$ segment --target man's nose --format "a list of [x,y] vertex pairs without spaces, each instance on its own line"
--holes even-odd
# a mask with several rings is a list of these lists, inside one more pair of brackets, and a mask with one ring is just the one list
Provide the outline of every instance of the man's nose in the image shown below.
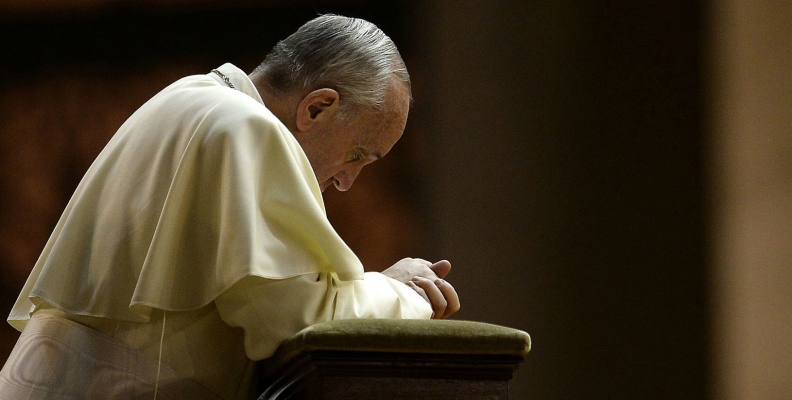
[[349,190],[362,169],[362,166],[358,167],[354,167],[346,168],[334,176],[335,179],[334,184],[337,190],[342,192]]

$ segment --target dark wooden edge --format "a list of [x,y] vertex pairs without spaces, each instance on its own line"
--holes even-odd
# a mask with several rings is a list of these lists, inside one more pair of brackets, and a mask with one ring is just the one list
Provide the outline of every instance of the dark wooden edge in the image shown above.
[[287,399],[320,377],[339,376],[384,377],[402,377],[432,379],[473,380],[485,380],[508,381],[523,360],[522,356],[515,355],[469,354],[438,354],[315,350],[298,356],[290,364],[280,371],[261,378],[259,382],[259,400]]

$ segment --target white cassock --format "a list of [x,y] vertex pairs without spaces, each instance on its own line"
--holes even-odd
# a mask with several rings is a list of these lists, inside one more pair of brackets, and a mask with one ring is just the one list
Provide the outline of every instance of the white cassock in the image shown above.
[[170,85],[137,110],[120,128],[83,178],[36,264],[7,321],[23,333],[0,375],[0,399],[35,398],[152,398],[156,390],[158,398],[248,398],[252,395],[253,361],[271,356],[279,344],[306,326],[322,321],[351,318],[430,318],[432,310],[428,303],[408,286],[377,273],[364,273],[361,263],[327,221],[320,189],[304,151],[285,126],[268,110],[247,74],[229,63],[217,69],[231,80],[234,90],[216,73],[186,77]]

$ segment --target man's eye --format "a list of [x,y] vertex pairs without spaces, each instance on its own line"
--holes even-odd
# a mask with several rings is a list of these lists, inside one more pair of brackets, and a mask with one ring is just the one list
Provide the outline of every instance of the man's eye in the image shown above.
[[356,152],[351,156],[351,157],[349,161],[352,162],[358,161],[362,159],[362,155],[360,153]]

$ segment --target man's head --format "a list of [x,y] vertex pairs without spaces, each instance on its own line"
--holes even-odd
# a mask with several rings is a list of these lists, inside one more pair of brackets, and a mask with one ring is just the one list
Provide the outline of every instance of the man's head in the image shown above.
[[403,61],[392,41],[374,25],[363,20],[331,15],[324,15],[306,23],[295,33],[277,44],[251,76],[267,106],[292,132],[309,158],[322,190],[332,184],[342,191],[350,187],[363,166],[385,155],[402,135],[411,99],[410,80]]

